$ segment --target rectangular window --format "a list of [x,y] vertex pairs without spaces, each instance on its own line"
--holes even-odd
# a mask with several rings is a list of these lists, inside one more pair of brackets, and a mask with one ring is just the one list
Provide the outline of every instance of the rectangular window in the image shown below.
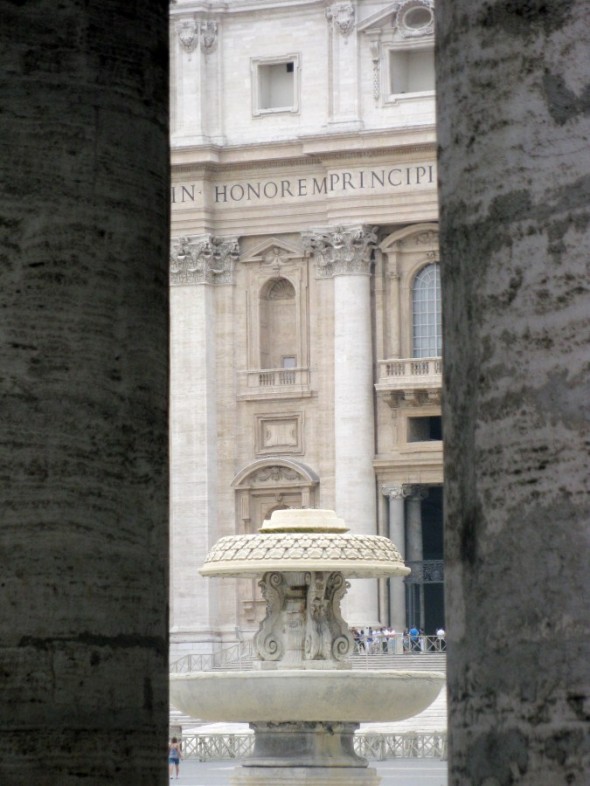
[[295,356],[282,356],[282,369],[293,369],[297,367],[296,358]]
[[400,94],[426,92],[434,91],[435,87],[434,54],[432,47],[417,49],[410,49],[390,50],[390,88],[391,94]]
[[442,421],[441,416],[430,416],[428,417],[412,417],[408,418],[408,426],[407,441],[410,442],[442,441]]
[[298,112],[298,102],[299,87],[298,83],[299,61],[298,55],[290,55],[278,60],[273,60],[257,58],[251,61],[252,81],[253,114],[258,115],[276,112]]

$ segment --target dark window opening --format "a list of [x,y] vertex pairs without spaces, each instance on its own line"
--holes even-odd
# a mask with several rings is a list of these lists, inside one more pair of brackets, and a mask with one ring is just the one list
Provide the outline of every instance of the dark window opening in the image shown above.
[[408,442],[417,442],[438,441],[442,441],[442,420],[441,416],[430,416],[428,417],[412,417],[408,419]]

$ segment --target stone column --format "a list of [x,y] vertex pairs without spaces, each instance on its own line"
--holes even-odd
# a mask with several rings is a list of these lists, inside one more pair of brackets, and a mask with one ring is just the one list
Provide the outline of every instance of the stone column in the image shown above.
[[168,330],[167,272],[169,205],[167,5],[147,0],[138,12],[123,1],[102,2],[4,3],[2,7],[0,69],[5,78],[0,119],[2,182],[0,190],[2,457],[0,548],[2,555],[2,612],[0,616],[0,782],[5,786],[32,784],[153,785],[166,783],[167,696],[168,472],[167,464]]
[[[423,556],[422,513],[421,505],[427,494],[427,490],[419,486],[410,485],[404,487],[404,494],[407,499],[406,544],[406,561],[423,563]],[[414,598],[413,603],[417,603],[419,607],[413,609],[415,618],[408,620],[410,625],[414,624],[423,627],[425,618],[423,583],[421,577],[419,583],[414,583],[411,590],[418,593],[418,599]]]
[[198,571],[204,561],[217,526],[217,410],[215,285],[232,283],[235,263],[239,253],[237,239],[218,239],[208,235],[177,238],[172,243],[170,271],[171,299],[171,386],[173,393],[170,404],[171,526],[171,659],[179,657],[183,650],[207,652],[211,650],[215,584],[199,576]]
[[423,560],[422,515],[421,506],[422,500],[426,498],[427,493],[426,490],[419,486],[404,486],[404,495],[407,500],[406,554],[405,559],[409,562],[419,562]]
[[442,0],[437,3],[437,87],[441,196],[442,282],[444,313],[444,379],[446,570],[450,754],[450,785],[517,783],[521,786],[583,785],[588,779],[588,722],[590,702],[588,527],[590,520],[588,454],[590,440],[588,298],[588,260],[590,256],[588,54],[582,43],[590,37],[589,5],[583,0],[560,3],[489,3],[482,0]]
[[[376,491],[373,464],[374,452],[373,357],[370,300],[370,251],[377,238],[374,230],[366,227],[336,228],[307,233],[303,238],[304,248],[315,256],[317,276],[332,277],[334,284],[334,389],[335,509],[354,533],[376,534]],[[355,582],[347,600],[345,615],[351,625],[377,625],[378,619],[376,580]]]
[[[406,548],[405,529],[404,495],[402,486],[391,485],[382,487],[383,494],[387,497],[389,506],[389,528],[388,537],[394,543],[401,555],[405,559]],[[406,626],[406,613],[405,586],[403,577],[396,576],[390,578],[390,608],[391,624],[397,632],[402,632]]]

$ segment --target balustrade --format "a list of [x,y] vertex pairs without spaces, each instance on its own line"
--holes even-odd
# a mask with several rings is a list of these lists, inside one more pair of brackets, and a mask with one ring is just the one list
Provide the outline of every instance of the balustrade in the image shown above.
[[375,389],[381,391],[395,391],[399,392],[417,390],[436,390],[442,387],[442,357],[430,357],[428,358],[399,358],[387,359],[379,361],[379,378]]
[[310,376],[309,368],[294,368],[258,369],[238,372],[239,396],[243,398],[256,397],[267,397],[273,394],[280,395],[304,395],[309,392]]
[[[413,732],[397,733],[357,733],[354,737],[354,748],[356,753],[368,759],[380,761],[397,758],[432,758],[447,759],[447,733],[442,731],[422,733]],[[182,735],[182,751],[184,759],[197,759],[201,762],[239,759],[243,759],[253,752],[254,744],[254,733],[245,732],[236,734],[227,733]]]

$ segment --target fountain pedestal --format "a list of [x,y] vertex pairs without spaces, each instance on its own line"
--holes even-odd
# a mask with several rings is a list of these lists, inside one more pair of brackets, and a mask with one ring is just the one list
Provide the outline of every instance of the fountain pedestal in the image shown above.
[[381,779],[354,750],[353,739],[360,722],[399,720],[417,714],[433,702],[445,681],[442,673],[353,670],[348,659],[354,643],[339,606],[349,585],[344,576],[359,578],[409,574],[396,548],[386,537],[349,534],[344,522],[331,511],[306,509],[274,511],[270,521],[265,521],[259,535],[245,535],[221,538],[211,551],[200,573],[210,576],[262,577],[259,583],[268,608],[254,640],[257,659],[251,672],[191,673],[171,676],[171,696],[173,705],[202,720],[247,721],[256,734],[253,754],[232,774],[231,786],[376,786]]

